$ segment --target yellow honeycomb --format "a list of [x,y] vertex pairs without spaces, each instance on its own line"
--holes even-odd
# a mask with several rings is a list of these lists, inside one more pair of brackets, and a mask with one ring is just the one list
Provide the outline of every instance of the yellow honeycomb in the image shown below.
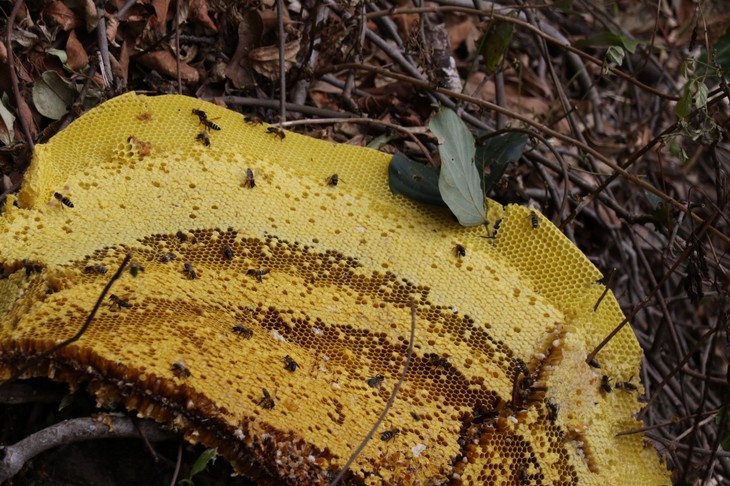
[[[45,145],[39,145],[17,201],[9,200],[0,223],[0,258],[6,278],[0,280],[0,372],[6,379],[30,357],[75,334],[128,251],[133,250],[134,274],[126,271],[82,338],[30,372],[91,389],[102,403],[117,403],[181,430],[188,440],[217,448],[241,474],[266,475],[294,483],[327,483],[338,472],[381,413],[405,363],[411,319],[410,301],[416,303],[416,331],[413,361],[393,408],[351,469],[349,478],[369,484],[418,484],[450,482],[465,484],[669,484],[666,468],[640,435],[615,437],[615,433],[640,426],[633,416],[639,409],[635,390],[605,390],[602,381],[617,383],[638,375],[642,351],[628,326],[598,356],[601,369],[585,365],[586,354],[624,317],[610,292],[595,313],[593,307],[603,290],[598,270],[543,216],[521,207],[489,204],[490,223],[501,222],[494,238],[485,238],[484,228],[461,228],[446,210],[424,206],[389,193],[387,179],[388,155],[357,147],[332,144],[289,133],[283,138],[223,108],[182,96],[143,97],[132,93],[111,100],[82,117]],[[207,129],[193,110],[202,110],[220,130]]]

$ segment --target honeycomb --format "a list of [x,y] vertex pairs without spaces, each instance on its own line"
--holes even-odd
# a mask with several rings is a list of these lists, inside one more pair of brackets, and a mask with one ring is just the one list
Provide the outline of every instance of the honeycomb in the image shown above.
[[327,484],[334,477],[380,415],[405,365],[413,300],[417,332],[411,366],[391,411],[346,476],[348,482],[371,484],[669,484],[669,476],[655,450],[646,447],[640,435],[615,437],[615,433],[637,427],[638,391],[604,387],[638,375],[642,353],[631,330],[626,326],[597,357],[601,368],[588,367],[585,356],[624,316],[610,291],[595,313],[593,308],[603,289],[598,270],[544,217],[525,208],[488,202],[492,237],[485,238],[485,228],[462,228],[446,210],[421,205],[389,193],[387,179],[388,155],[358,147],[332,144],[246,122],[241,115],[192,98],[177,96],[143,97],[129,92],[90,111],[37,150],[17,200],[9,200],[0,223],[0,259],[6,277],[0,281],[0,375],[6,379],[28,359],[76,333],[127,252],[133,250],[132,270],[123,273],[83,337],[27,373],[90,389],[102,404],[119,404],[182,431],[188,441],[216,448],[242,474],[295,483]]

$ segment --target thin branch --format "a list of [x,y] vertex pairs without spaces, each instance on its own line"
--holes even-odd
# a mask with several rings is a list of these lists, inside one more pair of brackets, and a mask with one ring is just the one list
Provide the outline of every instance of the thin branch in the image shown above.
[[112,277],[102,291],[93,308],[83,325],[75,335],[68,339],[56,345],[44,352],[30,359],[6,381],[0,384],[0,389],[11,383],[23,374],[40,363],[45,358],[65,347],[80,339],[89,327],[111,287],[120,277],[133,256],[133,252],[129,250],[123,261],[116,273]]
[[280,118],[279,122],[282,123],[286,120],[286,88],[285,65],[285,42],[284,19],[283,0],[277,0],[277,17],[279,40],[279,71],[280,93],[279,106],[280,114]]
[[428,150],[418,139],[413,132],[402,126],[378,120],[367,118],[351,118],[328,118],[312,120],[299,120],[287,122],[281,125],[287,127],[299,125],[316,124],[349,123],[360,123],[369,124],[387,127],[391,129],[405,134],[417,145],[429,162],[429,164],[434,165],[433,161]]
[[[2,457],[0,461],[0,483],[6,481],[19,472],[23,465],[40,453],[59,446],[92,439],[138,438],[139,433],[132,419],[127,417],[118,417],[106,415],[102,421],[86,417],[64,421],[41,430],[10,446],[0,446],[0,450]],[[148,420],[139,424],[140,429],[144,431],[145,436],[152,441],[159,441],[168,440],[175,437],[173,433],[162,430],[154,421]]]
[[330,486],[335,486],[343,477],[368,443],[377,429],[378,429],[392,406],[399,391],[406,377],[412,358],[415,337],[416,321],[416,312],[415,303],[412,299],[410,303],[411,311],[411,324],[409,344],[408,346],[406,362],[399,380],[395,386],[385,407],[379,418],[359,446],[353,453],[344,466],[332,482]]

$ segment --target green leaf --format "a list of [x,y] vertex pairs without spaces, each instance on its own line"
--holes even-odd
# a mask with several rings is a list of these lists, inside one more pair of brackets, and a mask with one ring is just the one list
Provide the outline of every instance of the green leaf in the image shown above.
[[54,71],[45,71],[41,76],[34,84],[32,90],[32,94],[34,105],[43,116],[54,120],[58,120],[64,116],[77,97],[77,91],[73,85],[64,79]]
[[484,194],[481,187],[480,178],[474,162],[475,152],[474,138],[464,123],[455,112],[447,108],[442,108],[429,124],[429,128],[438,138],[440,143],[439,150],[442,165],[439,180],[439,189],[443,199],[463,226],[473,226],[486,223]]
[[61,62],[64,65],[66,65],[68,60],[68,56],[65,50],[58,49],[54,48],[49,48],[46,52],[50,55],[57,57]]
[[190,475],[188,479],[192,478],[195,475],[205,470],[209,462],[213,461],[217,455],[217,449],[206,449],[198,458],[193,465],[191,469]]
[[684,118],[690,114],[692,110],[692,80],[685,85],[683,94],[677,103],[675,108],[675,112],[679,118]]
[[492,189],[501,179],[505,171],[510,164],[518,160],[521,156],[529,138],[525,133],[509,132],[497,136],[488,138],[476,147],[475,162],[477,170],[479,174],[485,174],[485,167],[490,169],[489,175],[484,176],[483,186],[485,194],[489,194]]
[[707,106],[707,102],[709,91],[708,87],[701,81],[697,81],[696,85],[696,92],[694,98],[694,104],[696,108],[701,109],[705,108]]
[[389,166],[389,184],[391,191],[395,194],[401,194],[417,202],[441,206],[446,206],[439,191],[439,172],[435,169],[409,159],[400,153],[396,153],[391,160]]
[[625,55],[625,52],[623,48],[618,46],[610,46],[606,53],[606,58],[610,64],[617,66],[621,66]]
[[491,74],[495,72],[507,53],[512,39],[514,28],[514,23],[498,20],[494,20],[489,25],[480,42],[480,52],[484,59],[486,73]]
[[614,46],[621,47],[633,55],[638,45],[643,44],[643,41],[636,40],[610,31],[604,31],[593,35],[585,39],[577,41],[573,44],[577,47],[607,47]]
[[72,394],[67,394],[62,397],[62,398],[58,406],[58,411],[61,411],[70,405],[74,402],[74,395]]

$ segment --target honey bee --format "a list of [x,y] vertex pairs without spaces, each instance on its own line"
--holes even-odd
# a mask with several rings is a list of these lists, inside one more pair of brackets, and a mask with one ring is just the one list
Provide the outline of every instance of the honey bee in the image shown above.
[[247,271],[247,275],[255,277],[259,282],[261,282],[263,276],[269,273],[269,270],[265,269],[248,269]]
[[140,272],[144,272],[144,267],[140,264],[137,262],[131,262],[129,270],[132,277],[137,277],[137,276]]
[[297,362],[292,358],[288,355],[286,355],[283,359],[283,360],[285,364],[285,369],[291,372],[295,372],[299,366]]
[[326,184],[332,186],[337,186],[339,182],[339,178],[338,174],[335,173],[326,179]]
[[191,372],[183,362],[182,360],[176,362],[171,366],[171,370],[176,377],[181,378],[188,378],[192,376]]
[[192,114],[198,116],[201,123],[205,120],[207,120],[207,114],[205,111],[194,108],[192,110]]
[[164,263],[168,263],[176,259],[176,255],[172,252],[168,252],[160,257],[161,262]]
[[246,123],[253,124],[262,124],[263,122],[260,117],[259,117],[255,115],[244,115],[244,120]]
[[616,382],[614,386],[618,389],[622,389],[628,391],[634,391],[638,390],[638,387],[632,383],[631,382],[632,377],[627,381]]
[[462,245],[457,243],[454,248],[454,253],[456,257],[465,257],[466,253],[466,248]]
[[108,272],[108,268],[106,266],[99,264],[95,265],[85,266],[84,272],[88,274],[92,273],[105,274]]
[[600,363],[599,365],[598,361],[593,358],[588,361],[588,365],[591,367],[596,368],[600,368]]
[[443,368],[448,370],[452,366],[448,359],[448,355],[442,356],[444,357],[438,355],[434,353],[430,353],[426,355],[428,358],[427,364],[430,366]]
[[269,390],[263,389],[262,388],[263,395],[263,399],[259,400],[258,405],[265,409],[269,410],[274,408],[275,406],[275,402],[268,391]]
[[232,260],[234,257],[234,253],[232,249],[228,245],[224,245],[223,251],[224,257],[228,260]]
[[256,186],[255,179],[253,171],[249,168],[247,168],[246,171],[246,178],[244,182],[244,187],[250,188],[251,189],[255,187]]
[[558,405],[554,403],[551,399],[547,399],[546,405],[548,409],[548,414],[547,416],[550,421],[555,421],[557,418],[558,411],[559,409]]
[[384,381],[385,377],[382,375],[377,375],[367,380],[367,381],[368,386],[375,388],[379,390],[380,390],[383,381]]
[[197,274],[193,267],[191,263],[185,261],[184,266],[184,271],[188,277],[188,278],[192,280],[197,278]]
[[187,241],[187,237],[182,231],[178,231],[175,236],[181,243]]
[[603,375],[601,381],[601,388],[605,393],[609,393],[613,390],[609,382],[609,378],[607,375]]
[[277,137],[282,140],[286,137],[286,135],[284,131],[276,127],[272,126],[271,126],[267,128],[267,133],[275,135]]
[[529,485],[530,483],[530,479],[528,474],[527,469],[525,466],[521,466],[520,469],[519,476],[519,480],[521,485]]
[[220,131],[221,127],[209,120],[205,119],[200,121],[205,127],[207,131],[213,130]]
[[539,225],[539,219],[535,211],[531,210],[529,216],[531,225],[533,229],[537,229]]
[[391,440],[398,436],[400,432],[400,430],[396,428],[394,428],[382,433],[380,437],[381,440],[386,442]]
[[419,414],[414,411],[411,411],[410,414],[412,418],[416,421],[421,421],[421,418]]
[[44,266],[36,263],[26,258],[22,260],[23,267],[25,270],[27,277],[34,273],[40,273],[44,270]]
[[130,303],[114,294],[109,295],[109,300],[111,300],[113,305],[116,305],[119,309],[126,308],[131,308],[132,306]]
[[205,132],[201,132],[196,136],[196,140],[200,141],[202,142],[204,146],[209,147],[211,143],[208,134]]
[[246,339],[250,339],[252,338],[254,333],[253,330],[241,325],[236,325],[232,327],[232,331],[237,334],[245,338]]
[[58,192],[54,192],[54,198],[61,202],[64,205],[70,208],[74,208],[74,204],[73,203],[69,198]]

